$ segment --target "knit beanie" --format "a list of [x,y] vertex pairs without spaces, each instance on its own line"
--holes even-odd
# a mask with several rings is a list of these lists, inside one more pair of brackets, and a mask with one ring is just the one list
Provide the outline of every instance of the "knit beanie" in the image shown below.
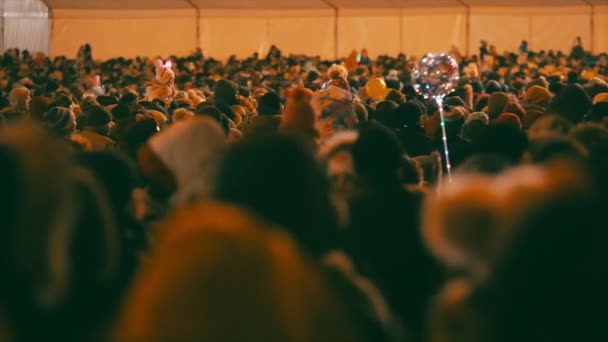
[[525,93],[525,101],[529,104],[533,105],[546,106],[550,104],[551,98],[551,94],[549,90],[545,87],[535,85],[528,88]]
[[74,113],[70,109],[62,107],[56,107],[51,109],[47,112],[42,115],[42,121],[45,127],[52,132],[61,136],[65,136],[74,133],[75,129],[75,123],[76,119]]
[[529,82],[524,88],[526,92],[531,88],[535,86],[541,87],[547,89],[548,89],[549,85],[549,82],[542,76],[540,76],[540,77]]
[[525,109],[518,103],[513,101],[511,101],[507,103],[503,109],[503,112],[511,113],[515,114],[520,118],[521,122],[525,122],[527,113]]
[[470,114],[469,114],[466,120],[465,121],[465,125],[473,121],[480,121],[484,123],[486,125],[488,125],[490,120],[487,114],[482,112],[475,112]]
[[502,92],[503,89],[499,82],[498,82],[494,80],[491,80],[487,82],[485,86],[486,94],[488,94],[490,95],[498,92]]
[[195,116],[196,115],[192,112],[185,109],[181,108],[176,110],[173,114],[173,118],[172,120],[173,122],[177,122],[194,118]]
[[514,127],[518,129],[522,129],[522,124],[520,118],[516,114],[512,113],[502,113],[496,120],[497,123],[502,123],[507,124]]
[[82,113],[86,113],[90,108],[99,106],[101,105],[97,102],[95,97],[91,96],[86,96],[81,100],[80,104],[80,108],[82,112]]

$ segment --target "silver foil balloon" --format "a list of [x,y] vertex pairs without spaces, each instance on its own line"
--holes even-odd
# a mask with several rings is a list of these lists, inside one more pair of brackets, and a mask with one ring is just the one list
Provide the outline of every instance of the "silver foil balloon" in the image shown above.
[[450,93],[456,87],[459,80],[459,68],[457,63],[454,58],[446,54],[428,54],[417,63],[412,71],[412,77],[416,85],[417,91],[426,98],[443,97]]

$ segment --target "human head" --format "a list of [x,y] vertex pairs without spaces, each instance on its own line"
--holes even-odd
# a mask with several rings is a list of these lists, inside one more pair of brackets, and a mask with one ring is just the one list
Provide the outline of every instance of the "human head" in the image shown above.
[[340,294],[329,286],[324,272],[320,272],[315,262],[302,253],[300,248],[285,234],[241,209],[215,203],[206,203],[179,211],[160,225],[160,230],[167,232],[160,240],[157,249],[136,281],[128,297],[115,334],[115,339],[132,341],[219,340],[251,340],[272,342],[287,341],[358,341],[363,339],[345,306],[339,300]]
[[12,107],[19,111],[25,111],[29,110],[29,107],[31,99],[30,94],[30,90],[24,87],[18,87],[20,88],[15,88],[10,92],[9,96],[9,100]]
[[76,130],[76,118],[74,114],[70,109],[62,107],[54,107],[42,115],[42,119],[43,125],[53,133],[59,136],[69,138]]
[[582,122],[586,115],[591,111],[593,104],[584,90],[579,84],[571,84],[562,89],[553,99],[547,109],[547,113],[559,115],[565,118],[574,124]]
[[547,88],[535,85],[526,89],[525,98],[525,103],[532,105],[536,105],[545,107],[548,106],[551,100],[551,94]]
[[488,98],[487,113],[491,120],[495,120],[504,112],[503,109],[508,103],[511,99],[508,94],[501,92],[495,92]]
[[112,117],[110,113],[103,107],[99,105],[94,105],[86,109],[87,110],[83,112],[85,129],[92,130],[105,135],[109,134],[110,129],[112,121]]
[[216,199],[247,208],[272,223],[283,227],[309,252],[316,256],[323,254],[334,242],[336,231],[335,213],[329,202],[328,185],[310,150],[296,138],[282,135],[253,137],[245,139],[230,146],[221,164],[215,189]]
[[283,109],[281,104],[280,97],[275,92],[269,91],[263,95],[258,102],[258,115],[278,115],[282,114]]

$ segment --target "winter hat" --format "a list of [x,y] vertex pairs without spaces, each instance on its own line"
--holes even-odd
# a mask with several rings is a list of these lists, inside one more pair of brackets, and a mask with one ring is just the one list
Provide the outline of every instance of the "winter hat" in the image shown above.
[[114,97],[116,96],[103,95],[102,96],[98,96],[97,99],[96,99],[99,104],[105,107],[111,106],[113,105],[117,105],[119,102],[118,98]]
[[145,111],[145,114],[138,114],[136,119],[140,120],[146,117],[148,117],[153,118],[156,122],[158,127],[161,128],[165,127],[167,122],[167,117],[162,113],[158,111],[152,110],[149,110]]
[[[210,117],[198,117],[192,120],[188,120],[175,123],[151,138],[148,144],[150,150],[158,159],[173,175],[176,187],[176,192],[171,201],[177,205],[191,203],[209,198],[212,192],[217,164],[226,143],[226,135],[217,122]],[[144,174],[147,171],[144,166]]]
[[466,105],[465,103],[460,97],[456,96],[453,96],[446,98],[444,102],[444,105],[451,108],[452,107],[465,107],[466,109]]
[[191,105],[191,102],[189,98],[189,94],[187,92],[183,91],[178,91],[173,100],[178,106],[183,105]]
[[44,126],[52,132],[61,136],[68,136],[75,132],[76,125],[75,123],[76,119],[74,113],[70,109],[62,107],[56,107],[51,109],[47,112],[43,114],[42,119]]
[[502,123],[510,125],[519,129],[523,128],[522,127],[522,124],[520,119],[519,116],[513,113],[502,113],[495,121],[498,123]]
[[531,88],[535,86],[541,87],[547,89],[549,88],[549,82],[542,76],[540,76],[540,77],[531,81],[527,84],[526,84],[525,88],[524,88],[526,92]]
[[279,130],[286,133],[292,133],[307,136],[318,136],[318,133],[315,128],[315,113],[310,103],[313,95],[311,90],[304,88],[297,88],[292,92],[285,109]]
[[238,104],[237,99],[238,88],[235,82],[227,80],[222,79],[217,82],[214,87],[215,103],[218,104],[224,104],[230,106]]
[[446,122],[455,122],[460,121],[464,122],[465,121],[467,112],[465,108],[458,106],[460,107],[455,107],[451,108],[451,110],[444,112],[444,118]]
[[608,102],[608,93],[601,93],[597,95],[593,98],[593,103],[596,104],[600,102]]
[[503,112],[511,113],[515,114],[519,117],[521,122],[525,122],[526,118],[526,111],[519,103],[512,101],[511,101],[507,103],[507,105],[503,108]]
[[153,110],[158,111],[166,115],[167,115],[167,110],[164,106],[160,105],[157,101],[153,101],[149,102],[145,101],[147,102],[141,102],[142,106],[147,110]]
[[253,95],[254,99],[259,103],[259,102],[263,95],[264,95],[269,92],[269,90],[261,87],[254,90]]
[[261,97],[258,103],[258,115],[281,115],[281,104],[280,97],[275,92],[269,91]]
[[473,121],[478,121],[482,122],[486,125],[488,125],[490,120],[487,114],[482,112],[475,112],[468,115],[466,120],[465,121],[465,125]]
[[533,105],[546,106],[550,104],[551,98],[551,94],[549,90],[545,87],[535,85],[528,88],[525,93],[525,99],[526,103]]
[[196,116],[193,112],[189,111],[186,109],[180,108],[175,111],[174,110],[172,122],[177,122],[192,119]]
[[97,104],[98,105],[93,105],[87,108],[83,113],[84,117],[86,118],[84,123],[86,127],[102,126],[109,124],[112,120],[112,115],[103,107]]
[[491,80],[487,82],[485,86],[486,94],[490,94],[489,95],[499,92],[501,92],[504,90],[503,89],[499,82],[498,82],[494,80]]
[[138,99],[138,95],[132,92],[128,92],[122,96],[119,101],[120,103],[128,105],[132,105],[136,103]]
[[509,95],[503,92],[497,92],[492,94],[491,94],[488,100],[487,113],[490,119],[495,119],[503,113],[504,108],[511,99]]
[[84,96],[80,103],[80,108],[82,112],[82,113],[86,113],[90,108],[94,107],[101,106],[96,100],[95,97],[91,96]]
[[189,96],[191,106],[194,108],[199,104],[205,101],[205,96],[201,93],[203,92],[199,93],[194,89],[190,89],[187,93],[188,93],[188,98]]

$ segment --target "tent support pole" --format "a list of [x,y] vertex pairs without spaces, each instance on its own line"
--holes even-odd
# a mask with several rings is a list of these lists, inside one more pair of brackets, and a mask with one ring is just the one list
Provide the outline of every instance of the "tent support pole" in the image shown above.
[[590,14],[590,49],[592,53],[595,53],[595,6],[592,1],[588,0],[582,0],[588,5],[589,5],[591,11]]
[[197,49],[201,48],[200,42],[201,34],[201,29],[200,24],[201,12],[200,8],[191,0],[185,0],[185,2],[189,4],[195,11],[196,15],[196,21],[195,25],[196,29],[196,35],[195,33],[196,40],[195,45]]
[[[51,56],[54,27],[54,20],[53,9],[48,0],[41,0],[42,3],[47,7],[48,13],[48,17],[50,21],[50,28],[48,44],[48,49],[47,53],[49,57]],[[3,26],[3,30],[4,32],[4,28]]]
[[334,10],[334,59],[338,59],[339,51],[338,53],[339,29],[338,19],[339,15],[339,10],[338,6],[333,3],[332,1],[328,0],[322,0],[325,4]]
[[471,32],[470,25],[471,7],[468,3],[463,0],[458,0],[458,3],[462,5],[465,9],[466,10],[465,19],[465,54],[468,58],[470,55],[470,30]]

